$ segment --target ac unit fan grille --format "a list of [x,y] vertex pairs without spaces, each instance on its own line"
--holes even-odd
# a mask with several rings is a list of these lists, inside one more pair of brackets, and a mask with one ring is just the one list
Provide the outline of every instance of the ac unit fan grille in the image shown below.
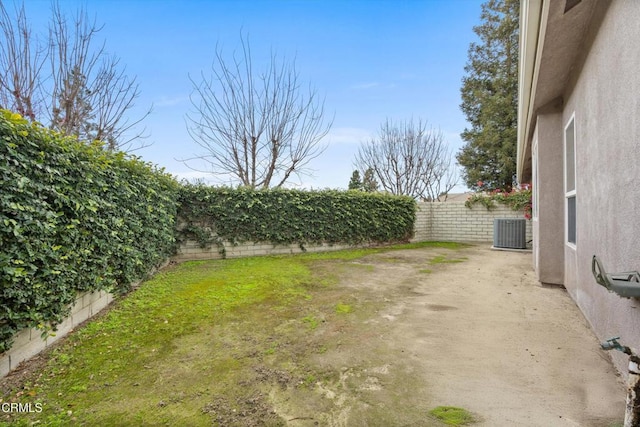
[[526,219],[494,219],[494,235],[493,246],[497,248],[526,249]]

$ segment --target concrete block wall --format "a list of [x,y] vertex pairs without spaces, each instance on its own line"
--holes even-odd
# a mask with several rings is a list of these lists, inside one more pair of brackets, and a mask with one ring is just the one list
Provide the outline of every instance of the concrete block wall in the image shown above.
[[[495,218],[523,218],[523,212],[513,211],[510,207],[498,204],[491,212],[481,205],[475,205],[468,209],[463,202],[418,202],[413,242],[433,240],[465,242],[493,243],[493,224]],[[224,243],[227,258],[279,254],[288,254],[303,253],[302,249],[297,244],[285,245],[275,245],[267,243],[247,242],[233,246],[229,241]],[[213,245],[209,248],[202,248],[196,241],[190,240],[181,245],[173,259],[175,261],[214,259],[222,259],[218,246]],[[315,252],[345,249],[353,247],[349,245],[342,245],[316,244],[318,245],[305,245],[306,252]],[[532,238],[531,221],[527,221],[526,237],[529,242]]]
[[[22,362],[31,358],[71,332],[83,322],[96,315],[110,304],[114,299],[113,294],[105,291],[95,291],[79,294],[68,316],[61,324],[57,325],[57,330],[42,339],[42,331],[34,328],[21,330],[16,335],[12,346],[6,353],[0,353],[0,378],[5,376]],[[171,260],[167,259],[160,265],[150,271],[150,275],[169,264]],[[134,289],[139,286],[142,281],[138,281],[131,284]]]
[[22,362],[29,359],[48,347],[61,338],[65,336],[80,324],[98,313],[113,301],[113,295],[104,291],[96,291],[79,295],[71,311],[70,316],[57,326],[57,330],[44,339],[41,337],[42,331],[34,328],[22,330],[16,335],[13,345],[10,350],[4,353],[0,354],[0,377],[7,375],[10,371],[14,369]]
[[[465,242],[493,243],[493,235],[494,219],[501,218],[523,218],[523,212],[513,211],[510,207],[498,204],[491,212],[481,205],[475,205],[470,208],[466,207],[464,201],[458,202],[418,202],[413,242],[433,240]],[[285,245],[275,245],[267,243],[247,242],[233,246],[229,241],[224,243],[227,258],[279,254],[294,254],[303,252],[297,244]],[[173,259],[175,261],[214,259],[222,259],[218,246],[213,245],[209,248],[201,248],[197,241],[189,240],[181,245]],[[353,246],[343,245],[316,244],[318,245],[305,245],[306,252],[314,252],[346,249]],[[531,222],[527,221],[526,241],[532,240],[532,233]]]
[[416,218],[414,226],[414,236],[412,241],[416,242],[425,241],[431,240],[431,217],[430,219],[431,211],[429,205],[434,203],[420,202],[417,205]]
[[[474,205],[470,208],[465,207],[465,202],[419,202],[417,211],[414,241],[436,240],[464,242],[493,242],[493,235],[494,219],[507,218],[523,218],[523,213],[512,209],[506,205],[497,204],[495,209],[490,211],[481,205]],[[532,240],[532,232],[531,221],[526,221],[526,241]]]
[[[268,243],[261,243],[247,242],[240,244],[234,245],[229,242],[223,242],[225,249],[227,258],[233,258],[266,255],[289,254],[304,253],[298,244],[282,245],[275,245]],[[177,253],[172,259],[177,262],[191,260],[218,259],[222,258],[218,246],[213,245],[209,248],[201,248],[198,242],[192,240],[188,240],[180,246]],[[346,249],[354,246],[343,244],[325,244],[314,244],[304,245],[306,252],[315,252],[330,251]]]
[[[507,206],[499,205],[492,211],[488,211],[484,206],[476,205],[470,209],[465,206],[464,202],[419,202],[413,241],[423,241],[432,240],[489,243],[493,241],[493,219],[498,218],[523,218],[522,213],[514,211]],[[34,329],[24,330],[18,333],[11,349],[0,355],[0,377],[4,376],[24,361],[32,357],[66,335],[80,324],[106,307],[113,299],[112,294],[102,291],[79,295],[69,317],[58,328],[55,334],[42,339],[40,330]],[[303,253],[298,244],[284,245],[248,242],[236,245],[225,242],[226,257],[231,258],[266,255]],[[196,241],[187,241],[178,249],[178,253],[173,257],[173,261],[217,259],[222,257],[216,244],[204,250]],[[353,246],[341,244],[304,245],[307,252],[331,251],[352,248]],[[527,220],[527,241],[531,240],[531,223]]]

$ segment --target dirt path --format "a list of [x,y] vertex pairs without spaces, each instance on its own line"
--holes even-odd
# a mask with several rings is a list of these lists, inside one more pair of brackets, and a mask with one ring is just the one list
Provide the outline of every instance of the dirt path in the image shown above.
[[[624,387],[581,314],[563,289],[541,287],[532,275],[530,254],[493,251],[487,248],[473,247],[457,251],[420,249],[379,254],[359,261],[363,267],[342,277],[342,286],[352,289],[356,310],[369,306],[369,312],[361,313],[360,322],[344,326],[345,330],[321,331],[321,340],[333,350],[316,357],[315,365],[341,372],[338,382],[317,382],[317,391],[334,405],[325,421],[329,425],[438,425],[419,415],[438,405],[460,406],[480,416],[482,426],[609,426],[622,419],[624,412]],[[277,409],[291,425],[314,425],[294,416],[296,402],[281,403]]]

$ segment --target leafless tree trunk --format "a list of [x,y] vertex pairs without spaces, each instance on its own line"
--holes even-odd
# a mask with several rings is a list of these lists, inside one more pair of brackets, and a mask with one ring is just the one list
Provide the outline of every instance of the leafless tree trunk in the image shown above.
[[279,61],[275,54],[271,54],[269,63],[265,70],[259,73],[254,70],[249,42],[241,38],[241,51],[234,53],[230,60],[224,58],[221,49],[217,48],[211,76],[202,73],[198,82],[191,79],[194,89],[191,99],[194,109],[193,113],[187,116],[190,135],[206,153],[184,161],[189,163],[195,160],[203,161],[207,166],[206,172],[224,176],[232,176],[245,186],[253,188],[281,187],[293,174],[303,174],[309,161],[321,154],[325,147],[320,142],[330,129],[332,123],[324,121],[324,102],[319,100],[316,91],[310,88],[305,95],[301,94],[301,83],[294,63]]
[[451,153],[445,141],[441,132],[430,129],[421,120],[415,125],[413,120],[396,124],[388,119],[381,126],[378,137],[362,143],[356,156],[356,164],[361,170],[372,169],[384,190],[397,195],[408,195],[415,198],[434,201],[440,200],[456,185],[455,172],[452,166]]
[[0,101],[3,106],[14,110],[31,119],[47,123],[52,128],[90,142],[100,140],[108,150],[131,149],[135,140],[137,146],[144,146],[142,132],[127,134],[149,114],[150,110],[137,120],[129,121],[126,114],[134,106],[134,102],[139,96],[139,87],[135,79],[130,79],[120,67],[118,58],[107,55],[104,43],[96,47],[95,38],[101,28],[81,9],[70,23],[57,2],[53,3],[48,38],[45,44],[33,37],[23,6],[16,10],[16,19],[12,17],[0,2],[0,30],[4,36],[0,41]]

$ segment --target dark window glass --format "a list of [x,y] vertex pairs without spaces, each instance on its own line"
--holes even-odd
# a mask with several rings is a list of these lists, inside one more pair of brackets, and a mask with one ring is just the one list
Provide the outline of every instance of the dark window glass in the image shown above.
[[567,198],[567,242],[575,244],[576,242],[576,195]]

